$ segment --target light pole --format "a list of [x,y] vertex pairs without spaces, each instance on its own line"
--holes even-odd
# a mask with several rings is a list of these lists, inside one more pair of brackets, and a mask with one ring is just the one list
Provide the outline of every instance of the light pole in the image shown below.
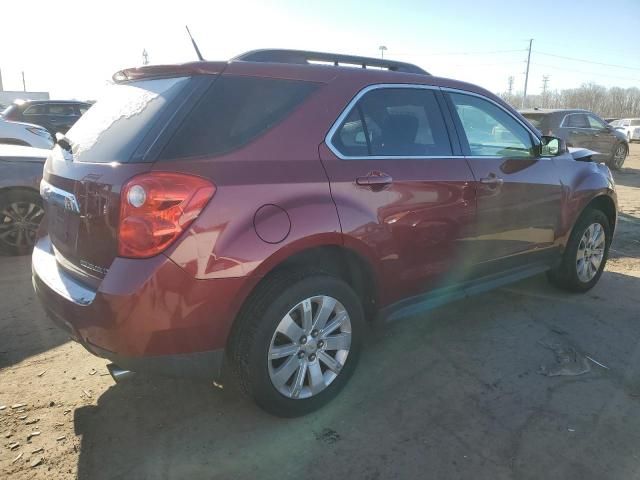
[[381,58],[384,59],[384,53],[387,49],[387,47],[383,45],[378,47],[381,53]]

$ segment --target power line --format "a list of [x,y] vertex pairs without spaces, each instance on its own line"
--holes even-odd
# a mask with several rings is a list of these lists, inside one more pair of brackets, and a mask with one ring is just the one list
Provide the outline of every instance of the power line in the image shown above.
[[588,75],[600,76],[614,78],[618,79],[629,80],[637,82],[640,82],[640,78],[622,77],[623,76],[610,75],[602,73],[591,72],[579,70],[569,69],[552,65],[538,63],[536,62],[533,66],[540,66],[553,69],[560,70]]
[[598,65],[634,70],[640,70],[640,67],[635,67],[627,66],[616,64],[612,64],[599,62],[571,57],[548,53],[535,50],[534,53],[538,54],[558,58],[568,60]]
[[447,52],[435,53],[429,54],[434,56],[459,55],[473,55],[494,54],[520,52],[526,51],[529,49],[519,49],[515,50],[504,50],[486,51],[464,52]]

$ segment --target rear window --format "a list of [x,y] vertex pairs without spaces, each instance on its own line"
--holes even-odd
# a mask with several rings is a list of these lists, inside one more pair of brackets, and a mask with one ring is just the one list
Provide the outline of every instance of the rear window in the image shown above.
[[317,84],[301,81],[248,77],[223,76],[214,82],[178,129],[160,156],[165,159],[221,154],[241,147],[281,121],[315,89]]
[[545,121],[546,115],[544,114],[540,114],[522,113],[523,117],[525,117],[529,122],[530,123],[539,130],[542,128],[543,124]]
[[640,119],[634,119],[636,120],[631,120],[631,126],[640,126]]
[[128,161],[144,136],[164,109],[185,87],[189,81],[188,77],[153,79],[121,84],[111,84],[106,87],[96,102],[74,125],[66,135],[71,142],[75,161],[95,163],[124,162]]

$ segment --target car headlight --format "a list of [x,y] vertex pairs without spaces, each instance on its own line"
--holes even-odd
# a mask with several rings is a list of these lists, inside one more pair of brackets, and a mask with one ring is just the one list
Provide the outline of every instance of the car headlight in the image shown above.
[[27,130],[36,135],[52,140],[52,136],[51,135],[46,129],[35,127],[27,127]]

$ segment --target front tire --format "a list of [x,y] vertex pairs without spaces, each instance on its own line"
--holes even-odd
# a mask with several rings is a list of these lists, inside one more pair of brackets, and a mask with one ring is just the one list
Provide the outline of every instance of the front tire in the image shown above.
[[335,397],[348,381],[356,366],[360,352],[365,323],[361,302],[351,287],[340,279],[326,274],[300,274],[277,274],[268,279],[249,300],[240,315],[229,345],[230,358],[242,389],[263,409],[269,413],[284,417],[295,417],[315,411]]
[[619,143],[616,147],[609,162],[609,167],[614,170],[620,170],[625,162],[627,154],[628,154],[628,150],[627,146],[623,143]]
[[0,193],[0,253],[11,255],[23,255],[28,253],[32,250],[39,224],[44,215],[41,198],[35,191],[25,190],[11,190]]
[[552,284],[569,291],[578,292],[585,292],[591,289],[598,281],[605,267],[612,237],[611,228],[608,217],[601,211],[596,209],[588,209],[580,218],[574,227],[568,242],[560,265],[549,272],[548,277]]

